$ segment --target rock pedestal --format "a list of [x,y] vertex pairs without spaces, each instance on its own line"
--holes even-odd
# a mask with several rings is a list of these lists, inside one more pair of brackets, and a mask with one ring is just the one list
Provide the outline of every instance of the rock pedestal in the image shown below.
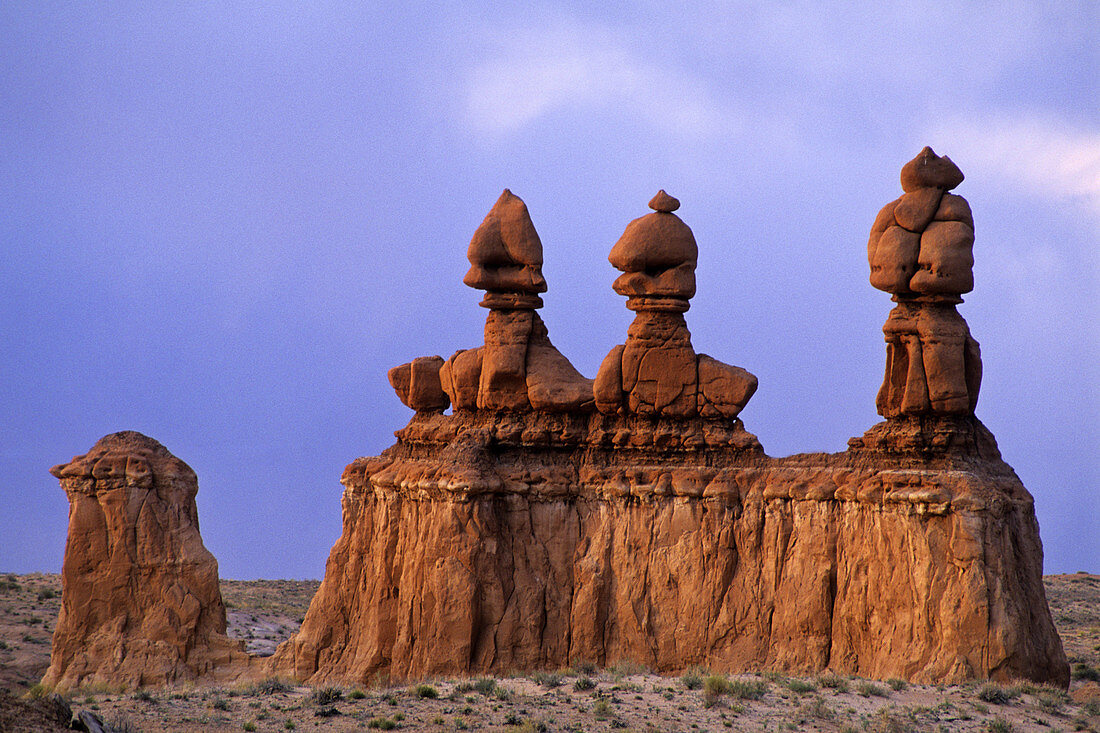
[[[513,307],[490,312],[485,346],[456,354],[438,371],[455,410],[420,409],[382,456],[354,460],[343,472],[343,533],[330,554],[324,579],[298,634],[277,649],[271,669],[314,683],[555,668],[585,660],[605,665],[629,660],[666,674],[700,664],[719,671],[835,672],[927,682],[1025,678],[1066,685],[1069,670],[1047,608],[1041,579],[1042,551],[1031,498],[971,410],[977,389],[968,382],[965,328],[944,292],[899,291],[897,339],[887,390],[888,419],[838,453],[769,458],[737,417],[757,385],[752,374],[693,352],[683,315],[694,289],[695,243],[690,231],[673,213],[676,201],[662,192],[650,203],[656,212],[631,223],[610,260],[624,272],[614,285],[638,314],[624,344],[610,351],[591,387],[593,403],[577,398],[537,401],[532,388],[532,353],[544,346],[539,338],[533,310]],[[910,178],[940,186],[919,211],[941,211],[952,172],[940,159],[929,158]],[[919,247],[900,264],[873,247],[880,272],[940,268]],[[579,382],[571,365],[542,382],[546,393],[573,395]],[[531,295],[517,291],[504,300],[515,303]]]
[[54,635],[50,664],[42,683],[62,689],[97,683],[135,687],[198,679],[223,680],[232,678],[249,662],[241,644],[226,637],[226,611],[220,593],[217,562],[201,541],[195,500],[197,480],[193,470],[156,441],[137,432],[127,431],[104,436],[88,453],[51,469],[68,495],[70,505],[68,534],[62,572],[62,606]]

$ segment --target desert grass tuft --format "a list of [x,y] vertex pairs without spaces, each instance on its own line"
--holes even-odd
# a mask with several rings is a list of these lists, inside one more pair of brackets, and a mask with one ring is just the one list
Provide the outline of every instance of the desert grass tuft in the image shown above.
[[690,669],[683,674],[680,679],[682,685],[689,690],[693,690],[701,688],[703,684],[703,678],[698,670],[694,669]]
[[1093,681],[1100,682],[1100,670],[1084,662],[1079,662],[1074,665],[1071,673],[1072,679],[1077,680]]
[[595,717],[602,719],[610,717],[613,715],[613,711],[609,702],[607,699],[598,699],[591,710]]
[[833,673],[818,676],[817,683],[820,687],[832,689],[839,693],[846,693],[849,689],[848,682],[845,678]]
[[592,661],[585,659],[579,659],[572,663],[571,668],[575,673],[590,676],[595,674],[597,670],[597,665]]
[[39,699],[44,697],[51,692],[51,688],[43,683],[39,682],[30,686],[23,697],[27,699]]
[[309,697],[310,701],[318,705],[330,705],[342,699],[343,697],[343,692],[341,688],[334,686],[328,686],[320,688],[315,688]]
[[814,696],[812,700],[799,708],[799,713],[803,716],[807,718],[822,720],[832,720],[836,718],[836,713],[825,701],[821,696]]
[[255,696],[268,695],[287,692],[291,690],[291,685],[279,677],[271,676],[241,688],[241,694],[248,696]]
[[587,676],[580,676],[574,683],[574,690],[579,692],[588,691],[597,687],[596,682]]
[[497,681],[490,677],[480,677],[473,684],[473,690],[487,697],[491,696],[497,687]]
[[759,700],[766,694],[768,687],[766,682],[758,680],[734,680],[729,682],[729,687],[728,691],[731,697],[746,700]]
[[861,680],[856,685],[856,689],[859,694],[865,697],[886,697],[889,693],[883,688],[867,680]]
[[621,660],[606,669],[616,679],[624,677],[634,676],[648,674],[651,670],[645,666],[636,662],[629,660]]
[[786,682],[786,686],[789,690],[798,694],[803,694],[816,691],[818,687],[812,682],[807,680],[795,679],[791,679]]
[[534,673],[531,679],[541,686],[547,689],[552,689],[558,687],[562,684],[562,676],[555,672],[550,672],[540,671]]
[[438,690],[434,686],[427,684],[421,684],[416,686],[413,690],[414,695],[419,698],[433,699],[437,699],[439,696]]
[[996,683],[989,682],[982,685],[977,694],[978,698],[983,701],[993,704],[1002,705],[1007,704],[1013,699],[1019,695],[1019,689],[1010,687],[1004,687]]

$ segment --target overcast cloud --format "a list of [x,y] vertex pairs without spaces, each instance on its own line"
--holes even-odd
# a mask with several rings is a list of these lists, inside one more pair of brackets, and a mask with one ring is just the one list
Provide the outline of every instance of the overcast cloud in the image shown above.
[[504,186],[525,199],[544,244],[549,289],[543,314],[555,344],[589,377],[610,348],[623,341],[630,314],[612,291],[607,251],[659,187],[677,196],[700,245],[699,288],[687,318],[697,349],[757,373],[761,387],[742,416],[770,454],[839,449],[878,420],[873,407],[885,357],[881,328],[892,303],[867,283],[866,236],[879,207],[900,195],[897,171],[927,143],[959,164],[976,221],[976,287],[959,309],[982,346],[985,372],[978,412],[1035,498],[1050,572],[1100,569],[1100,467],[1100,6],[1094,3],[744,3],[653,3],[628,11],[560,1],[497,9],[458,3],[345,8],[334,4],[0,5],[0,250],[0,344],[0,502],[5,516],[0,571],[59,570],[68,504],[47,468],[85,451],[105,433],[134,428],[155,437],[198,471],[203,536],[227,577],[319,577],[340,528],[340,472],[353,458],[383,451],[410,416],[385,382],[389,366],[481,343],[484,312],[461,282],[469,238]]

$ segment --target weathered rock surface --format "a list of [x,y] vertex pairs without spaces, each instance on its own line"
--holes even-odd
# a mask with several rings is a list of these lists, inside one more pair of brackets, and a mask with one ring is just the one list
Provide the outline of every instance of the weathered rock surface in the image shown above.
[[463,280],[468,286],[487,291],[480,305],[490,309],[486,321],[484,346],[460,350],[444,362],[440,357],[423,357],[390,370],[390,381],[402,402],[417,411],[442,411],[450,404],[461,410],[501,410],[592,411],[594,403],[591,380],[583,377],[550,341],[547,328],[535,310],[543,305],[538,293],[547,291],[541,269],[543,258],[542,245],[524,202],[506,188],[473,236],[467,252],[471,267]]
[[104,436],[88,453],[51,469],[70,500],[69,527],[62,572],[62,606],[53,639],[51,662],[42,682],[61,689],[97,683],[149,686],[200,678],[228,680],[249,664],[241,644],[226,637],[226,615],[219,588],[217,562],[201,541],[195,499],[198,482],[192,469],[156,441],[137,432],[127,431]]
[[828,669],[871,677],[934,681],[1025,678],[1065,683],[1065,660],[1047,610],[1041,582],[1042,553],[1031,499],[976,419],[957,424],[909,424],[859,440],[847,453],[767,459],[749,434],[719,421],[529,414],[523,418],[477,413],[452,416],[419,414],[381,457],[356,460],[344,471],[343,534],[330,555],[324,580],[298,635],[278,648],[273,671],[307,680],[365,682],[378,674],[399,677],[557,667],[584,659],[606,664],[629,659],[666,673],[701,664],[722,670],[778,669],[808,673]]
[[[900,305],[898,344],[920,343],[888,367],[906,375],[888,401],[923,400],[917,409],[895,410],[842,453],[769,458],[736,416],[756,387],[756,377],[693,351],[683,316],[694,289],[695,243],[690,231],[673,213],[679,203],[663,192],[650,203],[655,212],[632,223],[610,258],[624,273],[614,285],[638,314],[625,343],[610,350],[590,388],[591,402],[536,401],[531,377],[535,322],[531,309],[492,310],[484,347],[455,354],[438,372],[455,412],[419,411],[382,456],[356,459],[343,471],[343,531],[299,633],[277,649],[271,671],[316,683],[560,667],[583,659],[606,665],[628,659],[668,674],[698,664],[725,671],[772,669],[805,672],[824,670],[927,682],[1023,678],[1067,684],[1068,668],[1047,607],[1041,580],[1042,551],[1032,500],[972,411],[976,387],[956,354],[970,343],[964,322],[940,300]],[[905,176],[915,190],[954,183],[953,166],[922,154]],[[905,205],[914,221],[934,222],[945,206],[942,192]],[[896,202],[874,225],[882,234],[895,227]],[[964,207],[953,200],[946,207],[956,222]]]
[[601,364],[594,384],[596,409],[606,414],[634,414],[679,417],[702,416],[735,418],[748,402],[758,386],[756,377],[742,368],[728,365],[694,351],[684,315],[696,290],[695,271],[699,251],[691,229],[674,213],[680,202],[662,190],[648,203],[654,212],[632,221],[612,249],[608,260],[624,273],[613,284],[614,291],[627,297],[627,307],[638,314],[628,330],[627,344],[614,347]]
[[875,404],[883,417],[973,414],[977,403],[982,371],[979,345],[956,309],[962,294],[973,290],[973,217],[966,199],[946,192],[963,181],[963,175],[954,163],[926,148],[902,168],[901,179],[904,195],[883,207],[875,221],[867,244],[872,286],[892,293],[897,304],[883,328],[887,344],[886,374]]

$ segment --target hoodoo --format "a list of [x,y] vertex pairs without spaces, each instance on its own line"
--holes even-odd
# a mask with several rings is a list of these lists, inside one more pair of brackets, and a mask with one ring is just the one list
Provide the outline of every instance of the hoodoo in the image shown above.
[[50,664],[42,683],[64,689],[99,683],[135,687],[198,679],[225,680],[239,675],[249,662],[241,643],[226,637],[226,613],[219,587],[217,562],[201,541],[195,499],[198,481],[192,469],[155,440],[136,432],[126,431],[103,436],[88,453],[51,469],[68,495],[70,503],[68,535],[62,570],[62,606],[54,635]]
[[316,683],[553,668],[582,660],[608,665],[626,659],[667,674],[698,664],[724,671],[774,669],[795,672],[837,672],[929,682],[1024,678],[1066,685],[1069,671],[1044,598],[1042,552],[1032,499],[973,413],[980,379],[978,349],[954,307],[971,287],[972,217],[964,199],[948,192],[963,180],[955,165],[926,149],[902,171],[903,196],[880,213],[868,245],[872,284],[893,294],[899,303],[887,323],[887,378],[877,404],[885,420],[839,453],[769,458],[738,417],[758,385],[751,373],[693,351],[684,315],[694,291],[699,248],[690,229],[675,213],[680,203],[662,191],[612,248],[610,260],[623,273],[612,285],[637,315],[622,344],[611,349],[593,382],[582,377],[551,344],[540,318],[542,247],[523,202],[506,190],[470,242],[468,285],[487,291],[485,344],[450,357],[423,357],[389,372],[398,397],[417,412],[382,456],[356,459],[343,471],[343,531],[300,631],[276,650],[272,671]]

